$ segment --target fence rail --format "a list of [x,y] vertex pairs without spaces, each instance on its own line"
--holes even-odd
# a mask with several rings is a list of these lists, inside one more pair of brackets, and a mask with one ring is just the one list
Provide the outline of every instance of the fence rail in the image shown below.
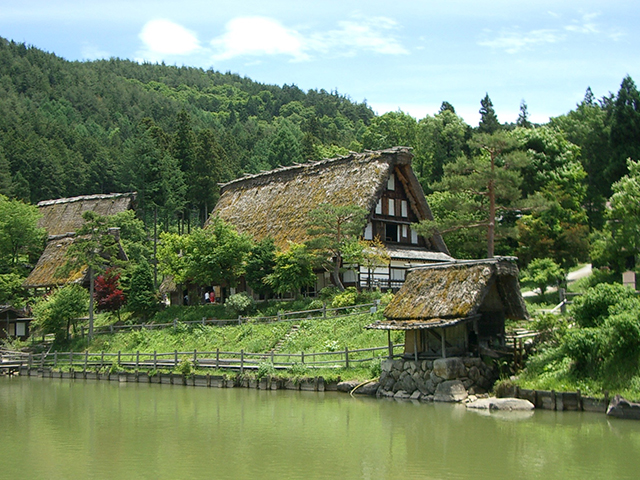
[[[240,325],[244,323],[269,323],[301,321],[313,318],[320,318],[327,319],[361,314],[366,312],[375,313],[380,305],[380,301],[375,301],[377,302],[344,307],[327,308],[326,305],[319,309],[308,310],[292,312],[279,312],[276,316],[253,317],[246,317],[240,316],[236,319],[221,319],[202,317],[202,320],[190,321],[180,321],[176,318],[170,323],[156,323],[125,325],[114,325],[99,327],[94,327],[94,335],[101,334],[112,334],[120,332],[148,329],[149,330],[175,327],[179,324],[190,325],[211,325],[215,326],[234,325]],[[84,336],[84,327],[81,327],[81,335]]]
[[[390,344],[386,346],[351,350],[347,347],[342,350],[330,352],[320,352],[280,353],[271,352],[263,353],[241,352],[213,351],[194,351],[152,352],[119,352],[115,353],[101,352],[46,352],[38,354],[8,351],[0,351],[0,369],[14,369],[22,366],[60,368],[101,368],[114,366],[139,369],[176,369],[184,362],[190,362],[191,366],[196,368],[225,369],[232,369],[241,371],[257,369],[265,363],[277,369],[288,369],[296,365],[301,365],[307,368],[349,368],[355,364],[386,358],[393,358],[399,356],[394,353],[394,349],[405,346],[402,344]],[[385,352],[380,355],[374,352]]]

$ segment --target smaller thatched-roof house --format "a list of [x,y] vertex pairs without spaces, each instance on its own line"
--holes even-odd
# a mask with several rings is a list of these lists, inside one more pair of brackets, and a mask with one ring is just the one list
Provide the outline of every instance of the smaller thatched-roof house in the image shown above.
[[[39,221],[39,226],[46,229],[48,236],[48,243],[37,264],[23,284],[24,288],[47,288],[74,283],[86,283],[88,268],[81,268],[60,276],[60,270],[67,260],[66,253],[75,240],[75,232],[85,223],[81,215],[87,211],[93,211],[104,216],[113,215],[133,208],[136,193],[119,193],[110,195],[103,194],[83,196],[38,202],[39,211],[43,215]],[[109,232],[119,240],[119,229],[113,229]],[[120,247],[118,257],[126,261],[125,252]]]
[[23,340],[29,337],[29,325],[32,319],[27,317],[27,313],[23,309],[18,309],[10,305],[0,305],[0,338],[18,338]]
[[410,270],[403,286],[383,312],[387,320],[367,326],[372,329],[405,331],[405,356],[421,357],[448,356],[472,353],[480,348],[487,348],[504,343],[504,331],[505,319],[524,319],[529,317],[520,291],[517,266],[513,257],[497,257],[492,259],[460,261],[429,265]]

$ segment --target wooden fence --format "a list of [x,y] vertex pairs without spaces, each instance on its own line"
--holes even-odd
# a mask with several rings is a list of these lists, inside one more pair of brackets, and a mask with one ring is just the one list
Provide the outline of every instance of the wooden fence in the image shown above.
[[[236,319],[219,319],[203,317],[201,320],[193,321],[181,321],[176,318],[170,323],[156,323],[125,325],[114,325],[99,327],[94,327],[94,335],[103,334],[114,334],[114,333],[145,329],[149,330],[175,327],[179,324],[190,325],[210,325],[214,326],[235,325],[240,325],[244,323],[273,323],[286,321],[289,322],[301,321],[314,318],[322,318],[324,319],[335,318],[366,313],[375,313],[381,304],[378,300],[373,303],[362,304],[353,306],[333,308],[327,308],[325,304],[323,308],[293,312],[279,312],[276,316],[253,317],[246,317],[240,316]],[[84,325],[81,329],[81,334],[84,338],[85,332]]]
[[205,369],[226,369],[239,370],[242,374],[246,370],[256,370],[264,363],[280,370],[289,369],[297,365],[310,369],[319,368],[349,368],[359,363],[401,356],[393,351],[405,344],[389,344],[388,346],[349,350],[348,346],[342,350],[330,352],[294,353],[250,353],[243,350],[239,352],[215,351],[177,351],[165,353],[129,352],[106,353],[84,352],[47,352],[39,354],[5,351],[0,351],[0,369],[14,370],[22,366],[36,367],[94,369],[114,366],[137,369],[176,369],[184,362],[189,362],[191,367]]

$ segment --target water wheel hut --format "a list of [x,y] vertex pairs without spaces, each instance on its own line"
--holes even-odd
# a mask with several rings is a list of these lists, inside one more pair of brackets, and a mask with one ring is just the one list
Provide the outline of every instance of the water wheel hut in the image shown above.
[[514,257],[497,257],[483,260],[463,260],[420,267],[411,270],[404,285],[385,309],[384,313],[385,319],[367,327],[371,329],[388,330],[403,330],[405,334],[405,358],[427,358],[476,355],[504,345],[505,319],[527,319],[528,315],[520,290],[517,265]]
[[[428,238],[422,237],[412,228],[412,224],[433,217],[422,188],[411,166],[412,154],[408,147],[396,147],[384,150],[355,153],[341,157],[283,167],[270,171],[246,176],[222,185],[220,198],[212,213],[234,226],[239,232],[248,234],[258,241],[270,236],[281,250],[287,250],[291,242],[300,244],[310,239],[307,229],[308,214],[324,202],[339,206],[355,205],[370,212],[361,236],[366,240],[380,238],[386,249],[391,262],[383,267],[370,268],[354,266],[343,273],[342,284],[364,288],[375,286],[397,290],[405,280],[405,273],[410,266],[452,260],[441,236],[437,232]],[[318,272],[317,290],[331,283],[328,272]]]

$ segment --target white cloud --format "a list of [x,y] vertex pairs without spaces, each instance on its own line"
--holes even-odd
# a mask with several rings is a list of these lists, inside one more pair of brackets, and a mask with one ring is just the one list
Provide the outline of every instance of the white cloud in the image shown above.
[[108,58],[111,56],[109,52],[105,51],[94,45],[88,44],[84,44],[81,49],[81,58],[85,60],[94,60]]
[[214,60],[225,60],[239,56],[250,55],[256,56],[269,55],[282,55],[289,56],[296,61],[310,60],[316,54],[325,55],[352,56],[361,51],[369,51],[380,54],[390,55],[409,54],[392,33],[397,27],[396,21],[382,17],[338,22],[338,28],[324,32],[316,32],[305,35],[299,31],[284,26],[275,20],[267,17],[239,17],[227,22],[225,33],[210,42],[217,52],[214,56]]
[[178,55],[183,55],[193,53],[201,48],[198,40],[194,33],[193,33],[182,26],[168,20],[160,19],[155,19],[146,23],[139,35],[145,46],[148,51],[153,54]]
[[478,42],[479,45],[495,48],[502,49],[511,54],[516,53],[524,49],[543,44],[552,44],[564,40],[565,35],[553,29],[541,29],[527,32],[511,31],[506,31],[502,32],[496,37],[492,39],[486,39]]
[[304,51],[304,40],[298,32],[286,28],[273,19],[262,17],[238,17],[228,22],[226,26],[226,32],[221,36],[211,41],[211,45],[220,52],[212,57],[216,60],[226,60],[234,57],[246,55],[288,55],[297,60],[305,60],[309,58]]
[[366,50],[385,55],[400,55],[409,53],[391,33],[397,26],[396,22],[383,16],[370,19],[358,19],[354,21],[342,21],[338,23],[339,28],[325,33],[313,34],[309,40],[310,48],[325,53],[336,53],[342,55],[355,55],[357,51]]
[[598,16],[598,14],[584,14],[581,21],[575,20],[569,25],[565,26],[565,30],[572,32],[586,34],[599,33],[599,30],[595,22],[592,21]]

